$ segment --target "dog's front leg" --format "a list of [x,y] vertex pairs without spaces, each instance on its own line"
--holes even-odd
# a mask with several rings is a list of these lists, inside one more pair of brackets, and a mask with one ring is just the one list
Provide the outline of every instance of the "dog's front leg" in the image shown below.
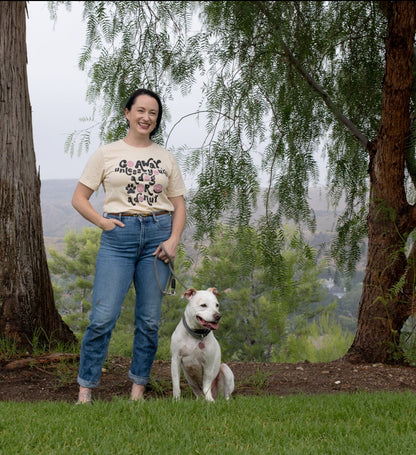
[[206,401],[209,402],[213,402],[215,401],[212,395],[211,388],[211,386],[208,386],[208,390],[207,388],[206,390],[204,385],[204,396]]
[[173,398],[177,401],[180,397],[181,392],[180,388],[180,384],[181,362],[180,357],[176,355],[177,356],[172,356],[171,361],[171,374],[172,380],[173,394]]
[[213,402],[215,401],[213,396],[212,395],[212,382],[211,375],[208,375],[204,374],[203,381],[203,393],[206,401],[209,402]]

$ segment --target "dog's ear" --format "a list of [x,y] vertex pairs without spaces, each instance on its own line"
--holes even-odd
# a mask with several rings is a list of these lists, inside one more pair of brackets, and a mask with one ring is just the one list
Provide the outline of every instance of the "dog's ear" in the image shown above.
[[188,288],[181,296],[182,298],[186,297],[189,300],[195,295],[197,291],[193,288]]
[[216,296],[220,296],[220,294],[216,288],[215,287],[209,288],[206,290],[211,292]]

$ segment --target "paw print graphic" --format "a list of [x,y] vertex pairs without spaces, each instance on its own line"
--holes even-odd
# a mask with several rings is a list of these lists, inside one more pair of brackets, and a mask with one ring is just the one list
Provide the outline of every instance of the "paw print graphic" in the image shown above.
[[130,183],[126,186],[127,194],[134,194],[136,190],[136,186],[135,185]]

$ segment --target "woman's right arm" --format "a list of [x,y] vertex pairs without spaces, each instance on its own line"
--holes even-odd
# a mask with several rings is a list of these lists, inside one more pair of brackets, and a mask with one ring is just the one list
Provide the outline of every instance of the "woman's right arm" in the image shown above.
[[94,209],[89,200],[94,191],[82,183],[78,182],[73,195],[72,201],[72,205],[83,217],[103,230],[107,231],[113,229],[115,224],[121,227],[124,227],[124,224],[119,220],[111,218],[109,220],[101,215]]

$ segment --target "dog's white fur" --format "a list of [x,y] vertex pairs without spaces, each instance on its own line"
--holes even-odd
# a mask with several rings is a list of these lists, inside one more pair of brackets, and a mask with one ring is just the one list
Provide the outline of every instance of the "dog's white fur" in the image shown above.
[[209,334],[201,340],[189,333],[181,319],[171,337],[171,371],[173,387],[173,398],[180,399],[180,381],[181,367],[187,381],[191,387],[196,397],[202,394],[207,402],[215,401],[219,393],[228,400],[234,389],[234,376],[231,370],[225,363],[221,363],[221,353],[220,346],[212,331],[217,329],[220,320],[219,305],[217,298],[219,294],[216,288],[210,288],[206,290],[197,290],[190,288],[181,295],[187,298],[188,302],[184,312],[184,317],[189,328],[193,331],[210,328]]

